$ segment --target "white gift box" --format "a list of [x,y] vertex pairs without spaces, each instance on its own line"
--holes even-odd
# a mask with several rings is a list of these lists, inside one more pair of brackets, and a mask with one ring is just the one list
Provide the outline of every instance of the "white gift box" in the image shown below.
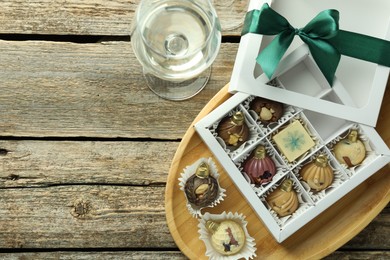
[[[350,95],[353,102],[341,105],[332,101],[316,98],[307,84],[300,84],[311,82],[310,75],[305,75],[304,71],[299,71],[300,77],[296,77],[286,90],[277,90],[264,84],[270,80],[264,76],[259,76],[262,72],[261,68],[256,62],[257,54],[272,40],[273,36],[265,36],[249,33],[241,37],[240,45],[230,83],[229,92],[242,92],[263,97],[330,115],[347,119],[354,122],[375,126],[388,77],[390,68],[372,63],[348,57],[342,56],[336,72],[336,79],[332,91],[337,92],[346,92]],[[295,27],[303,27],[320,12],[326,9],[337,9],[340,13],[340,29],[390,40],[390,0],[376,0],[372,1],[364,0],[338,0],[316,1],[296,0],[292,1],[284,0],[265,1],[261,0],[251,0],[249,10],[260,9],[264,3],[268,3],[274,9],[285,17]],[[287,51],[286,56],[304,43],[297,36]],[[279,74],[285,68],[278,68]]]
[[[229,90],[236,93],[195,125],[196,130],[251,206],[278,242],[283,241],[380,169],[390,162],[390,150],[372,126],[375,125],[389,72],[389,68],[354,59],[342,57],[333,86],[329,85],[313,60],[305,44],[294,42],[295,46],[281,62],[273,80],[268,79],[261,71],[255,60],[267,37],[254,34],[246,34],[241,40]],[[274,0],[271,5],[291,22],[295,24],[300,19],[306,22],[324,9],[334,8],[339,10],[343,20],[355,18],[357,25],[363,20],[355,16],[362,14],[359,8],[368,1],[358,0],[338,1],[334,0],[324,1],[298,1]],[[313,146],[295,160],[289,161],[275,143],[273,136],[290,124],[296,121],[300,121],[314,142]],[[271,182],[265,185],[252,185],[243,171],[243,162],[259,144],[263,145],[276,164],[277,171]],[[333,183],[327,188],[319,192],[312,191],[299,174],[300,169],[319,154],[325,154],[334,173]],[[218,135],[217,127],[221,120],[237,111],[241,111],[245,116],[245,121],[249,128],[249,140],[237,148],[228,147]],[[366,150],[366,156],[363,162],[351,168],[337,161],[333,149],[336,143],[347,136],[351,130],[357,130]],[[266,201],[268,194],[277,188],[285,178],[293,180],[293,188],[298,195],[299,207],[294,213],[280,218]],[[284,103],[284,114],[277,122],[267,125],[262,124],[248,105],[257,96]],[[373,31],[365,31],[366,27],[356,28],[341,28],[383,38],[385,33],[390,36],[388,28],[389,13],[383,10],[390,10],[390,2],[386,0],[378,0],[374,8],[378,13],[370,9],[370,15],[380,16],[370,20]],[[260,8],[264,1],[252,0],[249,9]],[[377,23],[377,19],[382,19],[382,23]],[[353,23],[345,25],[353,27]]]
[[[278,242],[281,242],[318,215],[381,168],[390,162],[390,150],[378,134],[372,127],[352,122],[347,120],[293,107],[286,107],[288,111],[275,128],[263,131],[262,126],[258,124],[256,132],[260,132],[238,148],[232,151],[222,143],[215,130],[220,120],[233,111],[240,110],[244,112],[248,121],[254,122],[244,104],[254,96],[243,93],[237,93],[230,98],[206,116],[195,125],[196,130],[223,167],[228,175],[244,196],[248,203],[261,219]],[[280,152],[272,144],[273,132],[278,131],[278,126],[286,124],[298,118],[303,121],[316,141],[316,145],[308,151],[308,153],[298,160],[292,163],[283,159]],[[276,158],[277,172],[272,181],[268,185],[257,187],[249,183],[242,171],[241,163],[253,150],[259,144],[266,144],[267,148],[274,149],[272,156]],[[304,163],[308,162],[311,158],[320,153],[327,154],[335,175],[333,183],[330,187],[320,193],[314,193],[309,191],[297,173]],[[283,218],[278,218],[267,205],[264,199],[269,191],[273,190],[286,177],[291,178],[299,191],[300,199],[300,206],[296,212],[290,216]],[[365,160],[358,166],[349,168],[345,165],[338,163],[334,157],[332,148],[336,142],[343,138],[350,129],[358,129],[360,139],[364,142],[367,151]]]

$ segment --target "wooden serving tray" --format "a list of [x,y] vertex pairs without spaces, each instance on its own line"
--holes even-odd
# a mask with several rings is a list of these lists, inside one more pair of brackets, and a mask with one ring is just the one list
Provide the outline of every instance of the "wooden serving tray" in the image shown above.
[[[289,258],[296,259],[321,258],[331,253],[355,236],[371,222],[390,201],[390,181],[389,166],[385,167],[364,182],[287,239],[281,243],[277,242],[249,205],[205,144],[194,130],[193,125],[231,96],[227,91],[229,86],[225,86],[203,109],[199,114],[184,136],[173,159],[167,181],[165,197],[167,222],[174,240],[182,252],[190,259],[206,259],[204,242],[199,239],[198,226],[199,221],[191,216],[186,207],[186,201],[184,193],[179,189],[179,183],[178,179],[185,167],[192,164],[202,157],[212,157],[218,168],[220,175],[220,185],[226,189],[226,197],[222,203],[213,208],[204,208],[202,213],[209,212],[215,214],[232,211],[244,214],[248,223],[248,233],[256,239],[257,258],[262,259],[266,258],[275,259]],[[389,146],[390,140],[390,91],[387,92],[383,100],[381,114],[387,116],[380,116],[377,128],[382,129],[379,133]]]

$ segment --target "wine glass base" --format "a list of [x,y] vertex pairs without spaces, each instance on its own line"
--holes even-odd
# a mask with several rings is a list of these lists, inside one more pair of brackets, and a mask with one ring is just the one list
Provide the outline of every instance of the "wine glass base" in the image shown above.
[[210,77],[211,71],[211,67],[210,67],[197,76],[191,79],[179,82],[170,81],[161,79],[149,73],[144,72],[144,76],[149,87],[155,94],[162,98],[169,100],[178,101],[185,100],[191,98],[200,92],[204,88],[208,81]]

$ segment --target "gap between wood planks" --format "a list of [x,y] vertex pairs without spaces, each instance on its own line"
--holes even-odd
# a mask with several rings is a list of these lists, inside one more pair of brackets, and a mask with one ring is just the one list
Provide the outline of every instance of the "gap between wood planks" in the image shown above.
[[[126,184],[122,183],[111,183],[91,182],[87,182],[85,183],[70,183],[48,184],[42,184],[30,186],[18,186],[0,187],[0,190],[13,190],[20,189],[18,190],[27,189],[35,189],[39,188],[40,189],[47,188],[73,186],[71,187],[82,186],[97,186],[104,187],[102,186],[117,187],[165,187],[166,183],[167,182],[157,182],[145,184],[134,183],[130,183],[130,182]],[[18,175],[9,175],[9,176],[2,178],[0,176],[0,179],[6,180],[7,179],[16,181],[20,179],[27,179],[29,178],[21,177]]]
[[[31,136],[0,136],[0,140],[11,141],[17,141],[21,140],[26,141],[77,141],[75,142],[82,141],[111,142],[115,141],[120,142],[135,142],[133,141],[142,142],[180,142],[182,139],[169,139],[147,138],[139,138],[117,137],[98,137],[76,136],[71,137],[65,136],[64,137],[60,136],[36,137]],[[8,151],[0,146],[0,156],[4,156],[7,155]]]
[[93,35],[52,35],[38,34],[40,35],[34,34],[0,34],[0,39],[10,41],[44,41],[63,42],[84,43],[96,43],[102,41],[130,41],[130,36],[115,36]]
[[[130,42],[130,36],[118,36],[96,35],[56,35],[34,34],[0,34],[0,40],[15,41],[44,41],[63,42],[67,42],[78,43],[82,44],[103,42],[114,41]],[[234,36],[222,36],[222,43],[237,43],[240,41],[240,37]]]

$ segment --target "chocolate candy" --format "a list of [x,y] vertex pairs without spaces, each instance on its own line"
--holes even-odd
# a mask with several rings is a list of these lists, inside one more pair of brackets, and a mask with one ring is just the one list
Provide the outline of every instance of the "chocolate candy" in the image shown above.
[[244,172],[247,173],[250,179],[252,184],[260,185],[265,184],[270,182],[276,173],[276,167],[274,162],[268,155],[267,157],[266,151],[264,146],[260,145],[255,150],[249,158],[245,162],[243,168]]
[[273,139],[279,149],[285,156],[289,160],[287,161],[291,162],[295,160],[302,155],[311,149],[315,144],[313,140],[302,124],[297,120],[290,124],[274,136],[273,135]]
[[235,113],[231,117],[227,117],[221,120],[220,124],[218,126],[217,131],[218,135],[222,138],[226,145],[229,146],[237,147],[247,141],[249,137],[249,129],[245,121],[245,118],[242,112],[239,111]]
[[209,167],[207,163],[203,162],[198,167],[195,174],[190,177],[185,184],[184,190],[188,201],[192,204],[199,207],[204,207],[209,205],[217,199],[218,193],[219,188],[217,180],[209,174]]
[[364,145],[358,137],[358,133],[356,130],[352,130],[346,138],[341,140],[335,145],[334,149],[334,153],[336,158],[340,163],[345,164],[351,167],[355,166],[359,164],[365,159],[366,155],[366,150]]
[[242,227],[236,222],[232,220],[224,220],[220,222],[216,222],[209,219],[206,223],[206,228],[211,234],[211,244],[215,250],[219,253],[223,255],[233,255],[238,253],[243,248],[246,239],[244,231]]
[[266,125],[270,123],[278,121],[282,116],[284,112],[283,105],[282,103],[262,98],[258,97],[251,102],[251,104],[250,108],[254,111],[255,111],[258,116],[260,121]]
[[266,197],[267,202],[273,210],[277,213],[279,217],[283,217],[289,215],[293,213],[298,209],[299,203],[297,195],[293,187],[293,183],[291,179],[285,179],[279,187]]
[[315,160],[307,164],[300,170],[300,174],[303,180],[308,184],[311,189],[318,191],[324,190],[332,184],[334,176],[333,170],[328,163],[328,157],[324,154],[320,154]]

